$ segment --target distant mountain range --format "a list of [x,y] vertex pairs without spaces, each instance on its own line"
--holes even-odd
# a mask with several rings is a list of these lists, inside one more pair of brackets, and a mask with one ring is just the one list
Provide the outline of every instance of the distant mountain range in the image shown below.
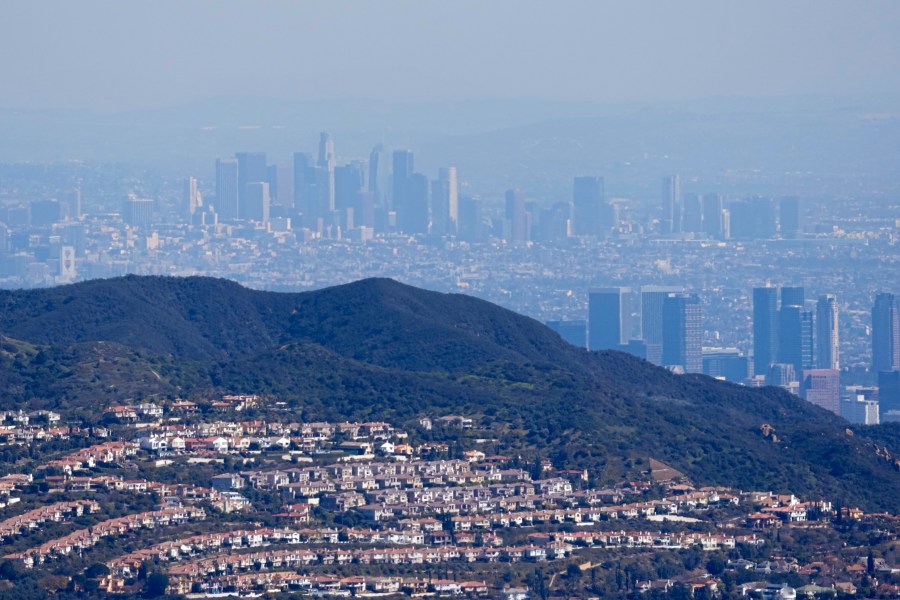
[[776,388],[749,389],[699,376],[677,376],[633,357],[615,352],[590,353],[569,345],[538,322],[469,296],[424,291],[389,280],[373,279],[313,292],[287,294],[253,291],[222,279],[128,277],[39,290],[0,292],[0,408],[56,407],[71,417],[95,423],[105,406],[151,397],[209,397],[223,393],[259,393],[279,398],[302,419],[380,419],[411,426],[422,415],[466,414],[498,447],[527,456],[549,456],[558,467],[587,468],[598,479],[612,481],[647,471],[650,457],[665,462],[700,483],[827,497],[841,503],[896,510],[900,496],[900,426],[860,428]]

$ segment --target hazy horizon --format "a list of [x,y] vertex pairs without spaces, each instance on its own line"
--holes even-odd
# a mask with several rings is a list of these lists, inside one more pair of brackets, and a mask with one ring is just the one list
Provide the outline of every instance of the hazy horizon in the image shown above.
[[603,104],[666,103],[709,98],[776,98],[806,96],[838,97],[900,93],[900,52],[900,5],[890,2],[767,2],[748,4],[711,2],[646,5],[580,2],[557,5],[544,2],[513,2],[275,3],[197,2],[116,3],[95,0],[73,4],[58,2],[19,2],[8,6],[0,31],[0,52],[16,58],[0,64],[5,90],[0,106],[21,109],[83,109],[106,112],[164,108],[234,98],[274,98],[286,101],[362,100],[421,104],[491,99]]

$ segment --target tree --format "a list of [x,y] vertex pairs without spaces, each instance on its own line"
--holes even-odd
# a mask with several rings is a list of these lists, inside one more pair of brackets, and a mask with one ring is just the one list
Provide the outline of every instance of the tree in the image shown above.
[[152,573],[148,576],[144,591],[147,598],[155,598],[164,595],[169,584],[169,578],[167,574],[158,571]]

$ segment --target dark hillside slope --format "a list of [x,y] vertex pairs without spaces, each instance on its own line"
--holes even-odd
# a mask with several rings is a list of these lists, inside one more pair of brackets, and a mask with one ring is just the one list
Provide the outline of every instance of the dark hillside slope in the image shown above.
[[297,312],[291,317],[291,338],[311,340],[344,356],[379,365],[414,371],[431,370],[450,371],[474,367],[486,361],[505,360],[551,363],[564,357],[570,362],[580,363],[588,354],[565,343],[558,335],[534,320],[469,296],[426,291],[386,279],[368,279],[349,284],[297,295]]
[[474,418],[487,439],[501,440],[503,453],[551,456],[559,466],[588,468],[595,477],[610,481],[637,474],[650,456],[663,461],[701,483],[775,490],[828,498],[872,508],[900,510],[900,472],[894,458],[900,449],[900,428],[852,428],[838,417],[775,388],[751,389],[696,376],[677,376],[631,356],[615,352],[591,353],[572,347],[540,323],[471,297],[424,291],[388,280],[374,279],[303,294],[274,294],[245,289],[233,283],[201,278],[130,277],[34,291],[0,293],[0,407],[59,407],[88,422],[99,417],[97,408],[150,396],[208,399],[222,393],[261,393],[284,400],[300,419],[385,419],[414,429],[418,415],[465,414]]
[[36,343],[59,345],[80,342],[106,341],[191,359],[211,359],[261,349],[276,343],[286,328],[292,305],[291,296],[250,290],[230,281],[208,278],[129,277],[95,280],[49,289],[0,291],[0,332],[10,337]]

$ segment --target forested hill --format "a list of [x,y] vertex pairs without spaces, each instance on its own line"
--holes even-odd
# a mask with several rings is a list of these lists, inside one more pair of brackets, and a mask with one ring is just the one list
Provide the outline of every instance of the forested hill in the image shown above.
[[55,407],[88,421],[99,418],[98,407],[145,398],[208,398],[220,393],[257,393],[279,398],[303,419],[381,419],[409,425],[422,415],[470,415],[489,438],[515,452],[553,456],[555,464],[588,469],[598,478],[610,480],[639,473],[650,457],[666,462],[701,483],[792,492],[877,508],[898,509],[900,474],[893,458],[900,452],[898,427],[852,428],[842,419],[775,388],[749,389],[697,376],[677,376],[633,357],[615,352],[591,353],[571,346],[538,322],[469,296],[424,291],[389,280],[372,279],[308,293],[286,294],[252,291],[231,282],[206,278],[127,277],[38,290],[0,292],[0,403],[3,407]]

